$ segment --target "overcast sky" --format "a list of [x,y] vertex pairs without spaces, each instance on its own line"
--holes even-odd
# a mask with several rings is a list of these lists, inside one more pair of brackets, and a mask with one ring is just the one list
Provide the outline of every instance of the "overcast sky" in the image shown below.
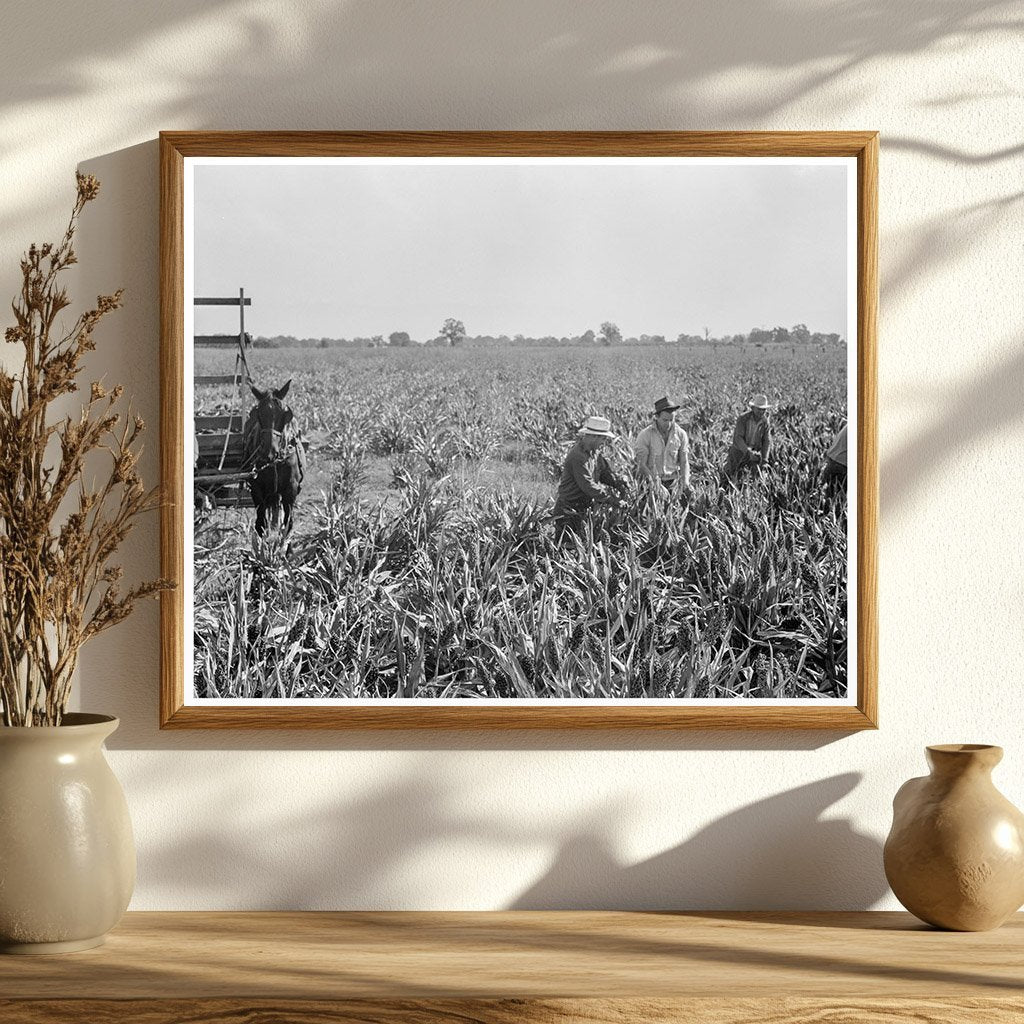
[[[245,326],[255,336],[350,337],[408,331],[417,341],[433,337],[449,315],[464,321],[468,334],[578,335],[611,319],[627,335],[723,334],[804,323],[812,330],[847,335],[846,166],[815,164],[533,165],[386,164],[276,165],[235,163],[195,166],[195,295],[236,295],[241,286],[252,299]],[[196,310],[196,333],[227,333],[238,327],[233,311],[201,308]]]

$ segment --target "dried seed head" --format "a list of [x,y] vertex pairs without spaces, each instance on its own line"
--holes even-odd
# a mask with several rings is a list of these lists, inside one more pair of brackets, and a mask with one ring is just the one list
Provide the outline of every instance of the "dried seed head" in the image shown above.
[[117,458],[114,466],[113,477],[116,481],[132,484],[137,481],[137,476],[134,471],[137,461],[137,454],[126,450],[120,453]]
[[86,202],[93,200],[98,196],[100,188],[100,182],[92,175],[84,174],[80,172],[76,172],[77,190],[78,196],[81,201]]
[[106,396],[106,392],[101,382],[99,381],[93,381],[91,384],[91,401],[96,401],[100,400]]
[[123,289],[118,289],[118,291],[112,295],[97,295],[97,312],[101,315],[108,313],[120,307],[123,293]]

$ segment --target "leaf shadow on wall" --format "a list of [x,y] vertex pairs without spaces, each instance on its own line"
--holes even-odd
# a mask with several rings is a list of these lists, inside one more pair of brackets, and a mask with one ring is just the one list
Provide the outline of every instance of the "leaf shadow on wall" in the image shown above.
[[[999,361],[983,375],[954,390],[947,388],[935,389],[929,397],[933,405],[932,416],[884,460],[881,467],[882,515],[888,506],[896,507],[925,488],[929,479],[947,463],[959,457],[969,445],[1024,420],[1024,405],[1021,401],[1021,382],[1024,378],[1024,338],[1009,340],[1002,346],[1010,350],[1009,356]],[[958,440],[954,446],[945,442],[952,438]]]
[[[956,265],[967,249],[978,245],[1004,226],[1006,217],[1024,200],[1024,191],[991,199],[952,211],[944,210],[902,237],[896,238],[895,254],[884,253],[880,274],[883,311],[890,299],[913,287],[921,288],[928,276],[935,276],[942,272],[954,275]],[[890,144],[888,140],[885,145],[888,151]]]
[[[518,129],[594,127],[631,130],[808,127],[798,105],[827,90],[829,125],[864,98],[872,62],[918,58],[933,48],[1013,34],[1021,28],[1013,0],[933,0],[928,4],[865,3],[820,5],[730,0],[588,5],[584,18],[574,0],[467,1],[444,8],[385,0],[265,5],[193,0],[164,4],[99,0],[84,7],[59,6],[60,32],[53,29],[57,6],[51,2],[14,5],[0,40],[0,89],[7,117],[0,157],[49,163],[68,157],[59,119],[87,121],[100,147],[121,145],[137,127],[182,129]],[[22,223],[35,223],[46,200],[38,193],[28,208],[0,208],[0,235],[18,235]]]
[[[351,0],[343,4],[299,4],[263,10],[219,0],[182,0],[172,5],[124,4],[119,0],[97,0],[79,15],[61,6],[62,31],[55,34],[51,20],[39,14],[48,4],[19,5],[5,20],[6,101],[12,105],[50,99],[66,104],[96,88],[94,64],[111,71],[138,47],[157,60],[150,74],[178,73],[178,96],[163,89],[148,103],[162,105],[168,127],[178,117],[194,127],[198,118],[224,121],[224,111],[246,110],[264,124],[248,122],[246,127],[340,127],[337,115],[344,112],[365,121],[378,114],[383,81],[392,84],[416,127],[427,113],[431,127],[448,110],[466,124],[466,115],[476,110],[479,124],[494,123],[494,97],[514,97],[527,124],[571,109],[622,110],[633,89],[644,89],[651,98],[670,88],[676,123],[689,123],[688,113],[709,113],[698,97],[687,98],[687,86],[713,75],[758,66],[781,73],[808,68],[795,85],[770,80],[737,100],[736,117],[748,119],[783,107],[847,69],[879,56],[919,54],[934,43],[969,34],[988,34],[1019,29],[1014,0],[934,0],[930,5],[897,5],[877,2],[827,7],[772,1],[753,6],[743,0],[725,0],[710,6],[697,0],[651,3],[638,10],[628,5],[589,5],[584,18],[572,0],[524,0],[512,6],[496,0],[455,4],[442,16],[432,5],[411,5],[393,0]],[[188,46],[187,61],[164,68],[152,51],[154,38],[173,53]],[[557,83],[560,105],[553,109],[552,88]]]
[[[927,7],[876,2],[825,7],[772,2],[752,6],[742,0],[663,2],[636,7],[616,4],[589,5],[583,18],[576,4],[562,0],[525,0],[513,5],[491,2],[458,5],[457,24],[428,5],[393,5],[393,16],[383,16],[378,0],[355,0],[313,19],[248,16],[238,19],[234,51],[193,79],[189,95],[166,112],[191,125],[223,126],[222,110],[248,109],[255,89],[264,99],[248,127],[281,127],[284,112],[289,128],[324,127],[323,103],[337,104],[326,123],[337,128],[339,113],[349,128],[379,128],[380,96],[386,82],[402,99],[403,127],[495,127],[495,98],[509,96],[507,127],[548,127],[567,112],[579,112],[582,122],[607,124],[610,118],[634,129],[658,127],[652,120],[664,115],[668,124],[698,128],[754,126],[876,57],[917,55],[936,43],[960,37],[1014,31],[1020,23],[998,16],[1015,11],[1011,0],[936,0]],[[714,90],[715,104],[708,104],[705,83],[751,67],[763,69],[756,88]],[[282,30],[290,30],[303,43],[290,54],[282,45]],[[235,70],[240,60],[248,69],[243,78]]]

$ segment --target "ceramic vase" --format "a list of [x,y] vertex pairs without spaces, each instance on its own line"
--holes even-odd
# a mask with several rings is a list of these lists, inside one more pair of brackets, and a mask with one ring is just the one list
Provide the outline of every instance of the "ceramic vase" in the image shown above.
[[58,727],[0,727],[0,951],[11,953],[58,953],[87,949],[101,944],[127,908],[134,886],[136,865],[133,835],[125,796],[104,755],[103,742],[119,725],[116,717],[68,713]]
[[986,745],[940,745],[926,747],[931,775],[909,780],[898,790],[893,803],[893,825],[884,848],[884,870],[893,892],[906,909],[925,922],[941,928],[962,931],[981,931],[998,927],[1024,904],[1024,816],[995,788],[990,773],[1003,756],[1002,748]]

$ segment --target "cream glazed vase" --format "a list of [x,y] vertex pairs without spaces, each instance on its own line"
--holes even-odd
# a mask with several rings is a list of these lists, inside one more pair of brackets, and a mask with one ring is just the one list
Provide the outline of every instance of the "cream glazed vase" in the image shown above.
[[60,953],[87,949],[101,944],[127,908],[135,883],[136,861],[132,830],[125,796],[104,755],[103,742],[119,725],[116,717],[67,713],[58,727],[0,727],[0,951],[10,953]]
[[894,798],[893,825],[884,848],[884,872],[895,895],[911,914],[936,927],[961,931],[981,931],[996,928],[1024,904],[1024,815],[994,787],[990,773],[1004,755],[999,746],[950,744],[926,747],[931,775],[906,781]]

